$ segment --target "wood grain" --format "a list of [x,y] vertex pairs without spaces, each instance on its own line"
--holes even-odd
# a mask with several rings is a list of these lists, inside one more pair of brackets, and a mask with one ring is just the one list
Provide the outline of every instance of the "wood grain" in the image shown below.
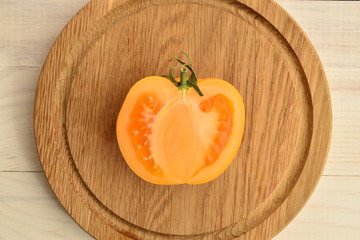
[[[248,215],[272,193],[288,167],[297,154],[304,155],[310,138],[306,134],[310,124],[307,120],[309,108],[306,103],[307,97],[300,79],[292,78],[290,72],[281,70],[287,67],[295,69],[295,63],[287,63],[275,52],[271,51],[271,46],[252,29],[240,31],[247,28],[237,18],[222,11],[198,6],[181,5],[175,8],[179,15],[173,13],[172,5],[159,8],[153,8],[130,17],[128,21],[118,24],[98,41],[81,61],[78,72],[74,77],[67,105],[66,120],[69,144],[74,161],[81,176],[96,197],[118,216],[143,228],[163,233],[176,234],[196,234],[213,231],[230,225]],[[248,105],[248,122],[242,149],[229,172],[217,181],[207,184],[195,186],[181,186],[161,187],[141,181],[132,173],[125,163],[119,151],[114,133],[114,125],[122,102],[130,88],[138,79],[159,72],[167,72],[170,64],[152,64],[162,62],[156,52],[163,52],[167,59],[183,48],[192,53],[193,61],[202,67],[198,69],[199,76],[218,76],[223,79],[227,79],[239,89]],[[190,44],[170,40],[192,35],[196,39],[210,39],[211,31],[219,32],[223,25],[230,27],[218,34],[227,37],[222,39],[213,38],[205,45],[202,40]],[[185,24],[181,17],[186,12],[189,20],[199,12],[204,12],[203,16],[214,19],[211,25],[198,25],[191,22]],[[256,48],[256,37],[261,39],[258,43],[263,50],[251,58],[250,50],[242,49],[243,45]],[[140,55],[142,48],[153,52],[154,57]],[[168,38],[166,32],[172,34],[172,29],[178,29],[179,33],[173,37]],[[143,36],[132,33],[133,29],[143,29]],[[159,19],[159,28],[154,27],[151,18]],[[274,84],[272,78],[287,79],[279,84]],[[135,191],[129,191],[127,184],[118,183],[130,182]],[[92,106],[92,111],[81,111],[85,106]],[[128,38],[123,41],[119,35],[125,32]],[[227,58],[234,59],[231,67],[227,65]],[[199,16],[194,22],[208,22]],[[261,119],[269,119],[266,125],[260,124]],[[240,41],[236,40],[239,35],[248,37]],[[173,14],[176,20],[166,24]],[[276,65],[268,64],[268,61],[280,62]],[[155,225],[152,220],[155,216],[159,216]],[[294,129],[299,129],[295,134],[288,134]],[[262,174],[266,169],[273,174]],[[180,31],[182,24],[187,26],[184,30]],[[159,39],[158,32],[166,37]],[[260,140],[265,136],[270,136],[264,141]],[[222,45],[235,47],[226,49]],[[277,107],[279,102],[283,102],[283,106]],[[301,82],[294,84],[290,79]],[[265,57],[272,55],[272,60]],[[103,64],[98,65],[99,58]],[[224,49],[221,53],[216,49]],[[93,73],[86,69],[94,69]],[[268,89],[269,95],[263,89]],[[255,66],[255,70],[248,70]],[[292,116],[282,117],[288,114]]]
[[33,140],[34,136],[33,123],[33,109],[36,86],[36,79],[39,77],[39,67],[0,67],[0,123],[1,141],[0,154],[1,158],[0,165],[0,171],[41,171],[42,169],[38,159],[35,142]]
[[[360,187],[356,178],[347,176],[360,176],[360,160],[359,156],[360,134],[357,124],[360,120],[358,104],[359,100],[359,84],[360,74],[358,65],[359,61],[360,34],[359,17],[360,5],[355,1],[280,1],[279,3],[290,13],[306,32],[315,47],[326,70],[332,97],[334,119],[333,138],[328,160],[322,180],[306,206],[292,223],[274,239],[280,240],[289,239],[355,239],[359,234],[359,217],[356,210]],[[1,64],[0,91],[0,132],[8,137],[0,137],[0,171],[41,171],[33,146],[31,111],[33,107],[33,92],[36,85],[38,73],[49,48],[63,26],[78,9],[88,1],[82,0],[71,1],[67,0],[53,1],[50,5],[47,1],[38,0],[34,1],[0,1],[0,32],[5,34],[0,34],[0,60]],[[5,179],[1,177],[0,192],[1,197],[0,208],[0,222],[6,219],[6,224],[0,224],[0,239],[39,239],[91,239],[65,213],[48,190],[48,185],[44,184],[45,178],[40,177],[38,181],[33,181],[33,174],[10,172]],[[38,194],[45,196],[42,202],[29,205]],[[54,221],[49,221],[49,210]],[[7,94],[9,89],[16,94]],[[3,187],[10,187],[9,191],[5,191]],[[5,105],[1,99],[6,99]],[[333,177],[328,175],[338,175]]]
[[25,172],[27,173],[0,172],[0,240],[14,239],[27,239],[31,240],[54,239],[61,240],[75,239],[79,240],[84,239],[92,238],[76,224],[68,215],[65,211],[57,211],[62,207],[51,190],[43,173]]
[[280,233],[275,239],[279,240],[284,239],[298,240],[311,239],[332,239],[336,240],[345,239],[356,239],[360,234],[360,205],[358,204],[360,196],[360,189],[358,185],[360,181],[360,177],[323,176],[320,180],[316,190],[304,208],[297,217],[297,220],[295,224],[291,224]]
[[[0,96],[6,103],[1,100],[0,117],[0,131],[7,136],[3,138],[5,146],[0,149],[0,154],[5,156],[0,163],[0,171],[42,171],[41,167],[36,156],[32,134],[32,111],[34,99],[34,94],[40,70],[47,53],[56,37],[64,26],[78,9],[85,4],[87,0],[79,0],[73,1],[67,0],[55,1],[51,4],[43,0],[36,0],[19,3],[11,1],[0,1],[0,8],[1,16],[0,29],[7,34],[0,34]],[[353,1],[321,1],[317,2],[309,1],[279,1],[280,5],[285,8],[304,30],[317,50],[326,72],[333,101],[333,138],[328,160],[324,171],[324,175],[360,175],[360,148],[360,129],[357,124],[360,120],[359,109],[355,103],[359,103],[360,56],[359,52],[360,47],[359,4]],[[7,94],[9,87],[16,94],[16,98]],[[42,24],[33,24],[41,21]],[[20,113],[24,117],[18,117]],[[13,110],[14,106],[18,110]]]
[[[81,240],[89,240],[93,238],[80,228],[62,209],[55,196],[52,192],[43,173],[6,173],[2,172],[0,175],[0,203],[0,239],[4,240],[9,239],[15,239],[43,240],[41,239],[68,240],[74,239]],[[305,207],[293,222],[274,238],[274,240],[297,240],[312,239],[316,240],[329,239],[356,239],[360,234],[359,221],[360,223],[360,207],[358,203],[360,200],[360,177],[353,177],[325,176],[320,180],[316,190],[309,200]]]
[[54,0],[50,2],[42,0],[28,0],[23,5],[20,1],[6,0],[0,1],[0,13],[1,17],[0,24],[1,33],[7,33],[0,35],[0,66],[42,66],[48,52],[55,39],[64,26],[78,10],[88,2],[88,0],[79,0],[75,1],[69,0]]
[[[175,238],[230,239],[237,237],[244,239],[268,239],[277,233],[298,212],[315,186],[324,165],[328,148],[331,128],[331,109],[325,76],[320,63],[312,47],[296,24],[273,1],[246,2],[196,1],[191,4],[179,1],[171,5],[169,1],[129,2],[124,1],[110,2],[92,1],[69,24],[57,40],[45,64],[39,80],[35,108],[35,126],[38,149],[43,166],[50,183],[61,202],[78,223],[97,238],[111,239],[117,236],[145,239],[168,239],[172,233]],[[242,93],[247,109],[247,126],[244,137],[244,143],[235,162],[226,174],[211,183],[195,186],[186,185],[171,187],[149,185],[133,175],[125,165],[117,149],[112,127],[121,104],[130,86],[139,78],[169,69],[166,64],[154,65],[160,61],[158,53],[169,57],[175,55],[179,48],[189,52],[200,66],[199,76],[208,75],[227,79]]]
[[324,66],[327,76],[332,97],[333,113],[333,127],[332,145],[324,172],[325,175],[360,175],[360,130],[359,126],[360,118],[360,114],[358,105],[360,101],[360,70],[360,18],[359,11],[360,7],[359,2],[343,1],[345,2],[308,2],[308,4],[303,4],[300,2],[287,2],[285,1],[280,3],[298,22],[306,32],[317,51]]

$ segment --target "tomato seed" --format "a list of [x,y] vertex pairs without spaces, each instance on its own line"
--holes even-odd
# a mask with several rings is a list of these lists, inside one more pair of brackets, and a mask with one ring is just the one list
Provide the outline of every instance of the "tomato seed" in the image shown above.
[[134,135],[138,135],[139,133],[139,131],[137,130],[135,130],[131,133]]

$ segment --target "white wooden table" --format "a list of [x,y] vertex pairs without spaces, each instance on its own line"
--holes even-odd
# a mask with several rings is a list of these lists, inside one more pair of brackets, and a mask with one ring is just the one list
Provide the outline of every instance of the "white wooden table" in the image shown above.
[[[93,239],[78,226],[67,214],[55,197],[45,178],[37,156],[33,133],[33,107],[35,90],[39,72],[51,45],[66,23],[89,0],[0,0],[0,240],[17,239],[53,239]],[[274,239],[285,240],[360,239],[360,2],[352,1],[278,1],[287,10],[302,27],[314,45],[323,63],[328,79],[331,92],[333,108],[333,131],[331,147],[327,164],[316,190],[302,211],[290,225]]]

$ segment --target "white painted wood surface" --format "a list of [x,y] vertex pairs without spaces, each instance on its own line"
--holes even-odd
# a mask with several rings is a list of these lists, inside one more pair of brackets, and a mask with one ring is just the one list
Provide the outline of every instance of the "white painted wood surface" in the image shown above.
[[[33,135],[32,115],[34,96],[38,75],[47,53],[59,33],[66,23],[88,0],[29,0],[25,1],[15,0],[0,0],[0,240],[17,239],[92,239],[66,213],[56,199],[47,183],[38,160]],[[333,111],[333,137],[328,161],[318,186],[305,207],[293,222],[277,236],[275,240],[334,239],[358,239],[360,235],[360,2],[328,1],[278,1],[289,12],[305,31],[314,45],[323,63],[329,82],[332,97]]]

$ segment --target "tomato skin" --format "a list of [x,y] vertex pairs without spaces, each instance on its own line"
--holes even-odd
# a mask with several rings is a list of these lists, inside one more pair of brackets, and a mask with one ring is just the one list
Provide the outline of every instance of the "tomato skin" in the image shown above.
[[230,84],[224,80],[211,78],[207,79],[199,79],[198,86],[204,94],[203,98],[193,89],[178,89],[167,78],[152,76],[139,80],[130,90],[121,108],[117,122],[117,137],[119,146],[125,160],[134,173],[146,181],[151,183],[164,185],[183,184],[199,184],[213,180],[225,171],[234,159],[241,144],[245,122],[245,110],[242,98],[237,90]]

